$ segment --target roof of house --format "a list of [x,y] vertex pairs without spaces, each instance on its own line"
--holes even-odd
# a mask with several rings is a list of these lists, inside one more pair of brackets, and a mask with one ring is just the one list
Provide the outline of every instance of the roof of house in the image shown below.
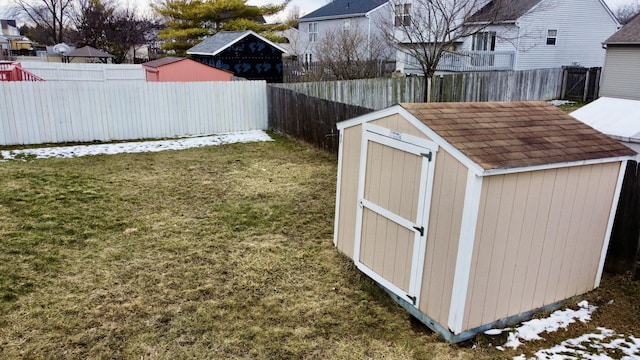
[[300,18],[300,20],[306,20],[320,18],[327,18],[353,16],[362,16],[368,12],[388,2],[388,0],[334,0],[326,5]]
[[623,141],[640,143],[640,112],[640,100],[634,100],[602,97],[573,112],[570,115],[607,135]]
[[536,5],[543,0],[522,0],[518,1],[511,1],[506,3],[491,1],[470,17],[466,22],[496,22],[515,21]]
[[634,151],[551,105],[545,102],[485,102],[481,103],[404,103],[399,105],[463,154],[486,170],[515,168],[629,156],[635,155]]
[[618,31],[608,38],[605,42],[607,45],[612,44],[640,44],[640,14],[638,14]]
[[64,56],[69,57],[87,57],[106,58],[110,58],[114,56],[110,54],[101,50],[99,50],[90,46],[83,46],[85,47],[77,48],[64,54]]
[[170,64],[184,60],[188,59],[187,58],[179,57],[164,57],[158,59],[146,62],[142,64],[141,65],[152,68],[156,68]]
[[267,43],[285,54],[286,51],[282,47],[272,42],[251,30],[245,30],[243,31],[222,31],[217,33],[212,36],[205,39],[198,44],[187,50],[187,54],[211,55],[212,56],[217,54],[237,42],[241,40],[247,36],[252,35]]

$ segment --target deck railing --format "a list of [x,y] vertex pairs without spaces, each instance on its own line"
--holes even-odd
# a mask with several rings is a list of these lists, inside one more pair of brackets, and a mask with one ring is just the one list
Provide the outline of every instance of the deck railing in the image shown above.
[[0,62],[0,81],[43,81],[45,80],[32,73],[26,70],[21,67],[20,63],[10,62]]

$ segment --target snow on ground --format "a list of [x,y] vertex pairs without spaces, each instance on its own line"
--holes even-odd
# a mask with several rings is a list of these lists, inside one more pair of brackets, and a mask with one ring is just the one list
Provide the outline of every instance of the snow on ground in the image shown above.
[[[563,341],[562,343],[551,348],[537,351],[533,357],[527,357],[523,354],[512,358],[516,360],[557,360],[590,359],[597,360],[614,359],[608,354],[615,354],[615,359],[631,360],[640,358],[640,338],[618,334],[606,328],[598,327],[600,334],[585,334],[579,337]],[[515,328],[497,329],[492,329],[485,331],[485,335],[497,335],[509,330],[506,344],[496,347],[502,351],[507,346],[515,349],[525,341],[542,340],[540,334],[544,332],[548,333],[567,328],[570,324],[580,321],[585,323],[591,319],[591,315],[598,307],[589,305],[587,301],[578,302],[579,310],[568,309],[555,311],[549,317],[527,321]]]
[[19,159],[24,159],[25,157],[46,158],[65,158],[104,154],[134,153],[149,152],[156,152],[168,150],[181,150],[196,147],[211,146],[223,144],[268,141],[272,140],[264,131],[256,130],[252,131],[222,134],[207,136],[192,137],[169,140],[115,143],[90,145],[65,146],[57,147],[38,148],[19,150],[0,151],[0,161]]

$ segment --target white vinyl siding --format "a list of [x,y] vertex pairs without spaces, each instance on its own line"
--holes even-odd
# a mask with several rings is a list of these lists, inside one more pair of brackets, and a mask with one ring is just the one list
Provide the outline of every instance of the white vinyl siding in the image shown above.
[[[574,64],[587,67],[604,66],[605,51],[601,45],[607,38],[617,31],[618,24],[610,15],[599,0],[544,0],[529,13],[518,19],[519,29],[518,52],[515,70],[522,70],[540,68],[552,68],[570,65]],[[547,45],[549,38],[549,30],[554,30],[556,34],[556,45]]]
[[640,100],[640,72],[636,70],[640,68],[640,45],[633,47],[621,47],[609,46],[607,50],[605,66],[604,67],[600,91],[600,96],[621,98],[635,100]]

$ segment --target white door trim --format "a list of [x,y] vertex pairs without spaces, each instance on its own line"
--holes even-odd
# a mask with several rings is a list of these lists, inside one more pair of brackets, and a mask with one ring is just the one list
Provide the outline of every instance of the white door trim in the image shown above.
[[[406,134],[395,132],[382,127],[365,123],[362,127],[362,139],[357,198],[358,202],[356,218],[356,234],[354,244],[354,262],[359,269],[383,286],[394,293],[406,299],[415,306],[418,307],[421,287],[425,255],[428,219],[433,180],[433,172],[435,165],[435,153],[438,147],[434,142]],[[416,223],[402,217],[364,198],[364,189],[367,167],[367,156],[369,141],[381,144],[413,154],[422,158],[421,165],[420,186],[419,190]],[[406,228],[415,232],[413,244],[411,263],[411,270],[408,293],[380,275],[360,261],[360,249],[361,245],[363,213],[365,207],[378,214]]]

